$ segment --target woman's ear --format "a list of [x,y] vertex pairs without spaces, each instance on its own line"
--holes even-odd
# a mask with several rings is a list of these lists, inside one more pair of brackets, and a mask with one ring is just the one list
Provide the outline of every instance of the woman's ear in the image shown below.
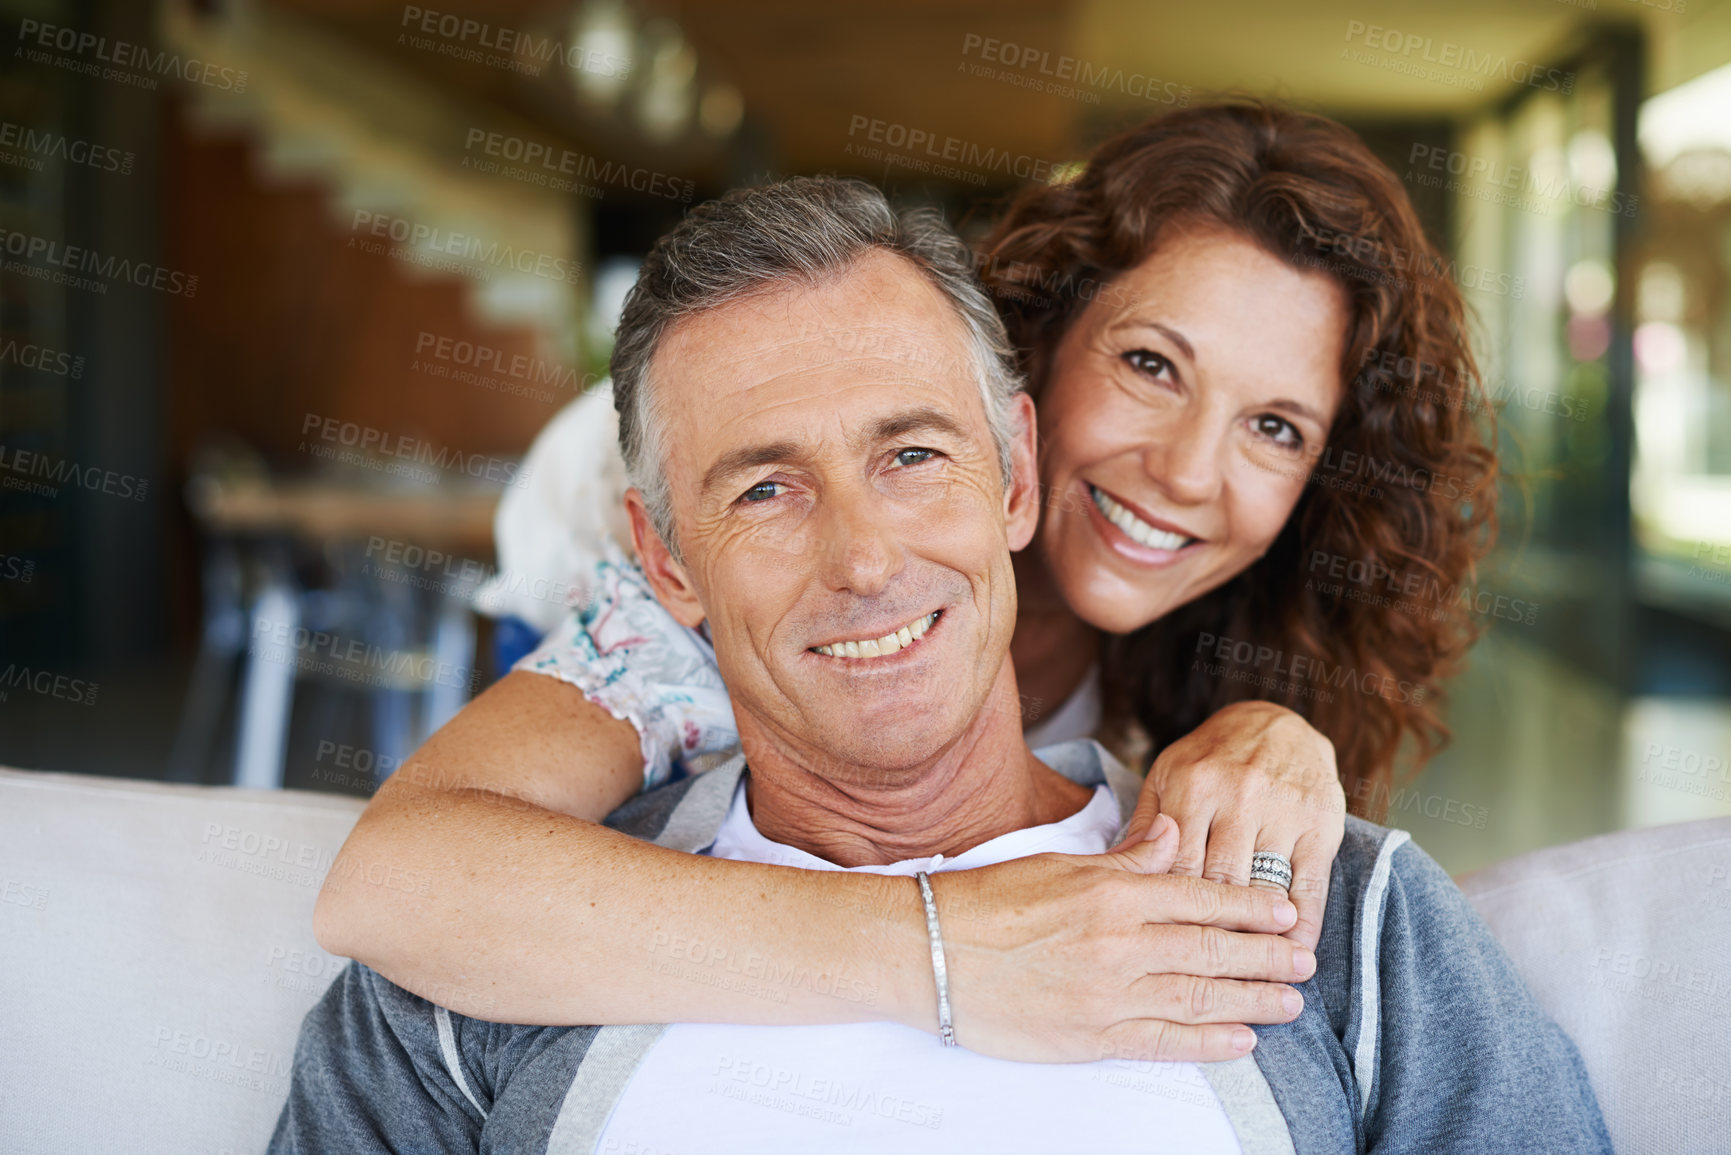
[[634,547],[647,580],[657,599],[676,620],[689,628],[696,628],[707,617],[687,572],[655,529],[640,491],[633,486],[626,491],[625,502]]
[[1005,495],[1006,530],[1012,552],[1022,549],[1031,541],[1037,528],[1041,509],[1039,478],[1037,464],[1037,428],[1033,400],[1024,392],[1018,392],[1010,401],[1009,408],[1012,473]]

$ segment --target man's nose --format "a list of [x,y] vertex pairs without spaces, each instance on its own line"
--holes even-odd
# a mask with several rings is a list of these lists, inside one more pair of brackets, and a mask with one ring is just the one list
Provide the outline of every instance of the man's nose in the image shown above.
[[880,594],[901,567],[902,550],[892,513],[868,492],[848,492],[832,489],[825,496],[821,526],[823,536],[818,552],[826,581],[833,588],[867,596]]
[[1163,423],[1143,452],[1144,469],[1157,486],[1176,503],[1187,505],[1203,504],[1219,496],[1224,481],[1223,459],[1230,430],[1230,421],[1222,415],[1210,414],[1203,405],[1185,405],[1175,419]]

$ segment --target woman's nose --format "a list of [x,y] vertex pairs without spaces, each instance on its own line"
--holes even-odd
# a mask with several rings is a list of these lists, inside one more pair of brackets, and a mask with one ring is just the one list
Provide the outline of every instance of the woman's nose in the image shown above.
[[1177,420],[1164,423],[1143,453],[1145,472],[1173,501],[1188,505],[1203,504],[1219,495],[1223,479],[1222,459],[1228,433],[1227,422],[1200,411],[1199,407],[1189,407]]

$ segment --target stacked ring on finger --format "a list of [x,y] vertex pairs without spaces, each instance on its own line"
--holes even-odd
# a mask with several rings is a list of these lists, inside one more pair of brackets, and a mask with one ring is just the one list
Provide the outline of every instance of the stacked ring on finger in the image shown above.
[[1286,856],[1270,851],[1258,851],[1253,855],[1249,875],[1249,881],[1269,883],[1289,892],[1293,878],[1291,862]]

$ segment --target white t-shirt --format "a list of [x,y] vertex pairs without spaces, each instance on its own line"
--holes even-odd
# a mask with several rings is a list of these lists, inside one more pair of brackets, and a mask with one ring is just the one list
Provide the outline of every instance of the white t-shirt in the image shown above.
[[[931,1035],[893,1022],[818,1026],[672,1025],[664,1032],[632,1076],[597,1142],[597,1155],[825,1155],[863,1151],[907,1155],[1049,1155],[1054,1152],[1155,1150],[1201,1155],[1242,1151],[1213,1089],[1195,1064],[1114,1060],[1077,1064],[1026,1064],[984,1057],[962,1048],[945,1048]],[[1010,832],[957,855],[850,868],[862,872],[906,876],[982,866],[1043,852],[1098,854],[1114,842],[1120,826],[1119,807],[1109,788],[1102,784],[1082,810],[1059,822]],[[675,963],[692,981],[741,983],[772,999],[790,984],[806,984],[861,1002],[876,996],[840,956],[830,972],[806,976],[752,955],[742,965]],[[743,777],[710,854],[717,857],[826,870],[844,869],[804,851],[765,839],[749,817]]]

